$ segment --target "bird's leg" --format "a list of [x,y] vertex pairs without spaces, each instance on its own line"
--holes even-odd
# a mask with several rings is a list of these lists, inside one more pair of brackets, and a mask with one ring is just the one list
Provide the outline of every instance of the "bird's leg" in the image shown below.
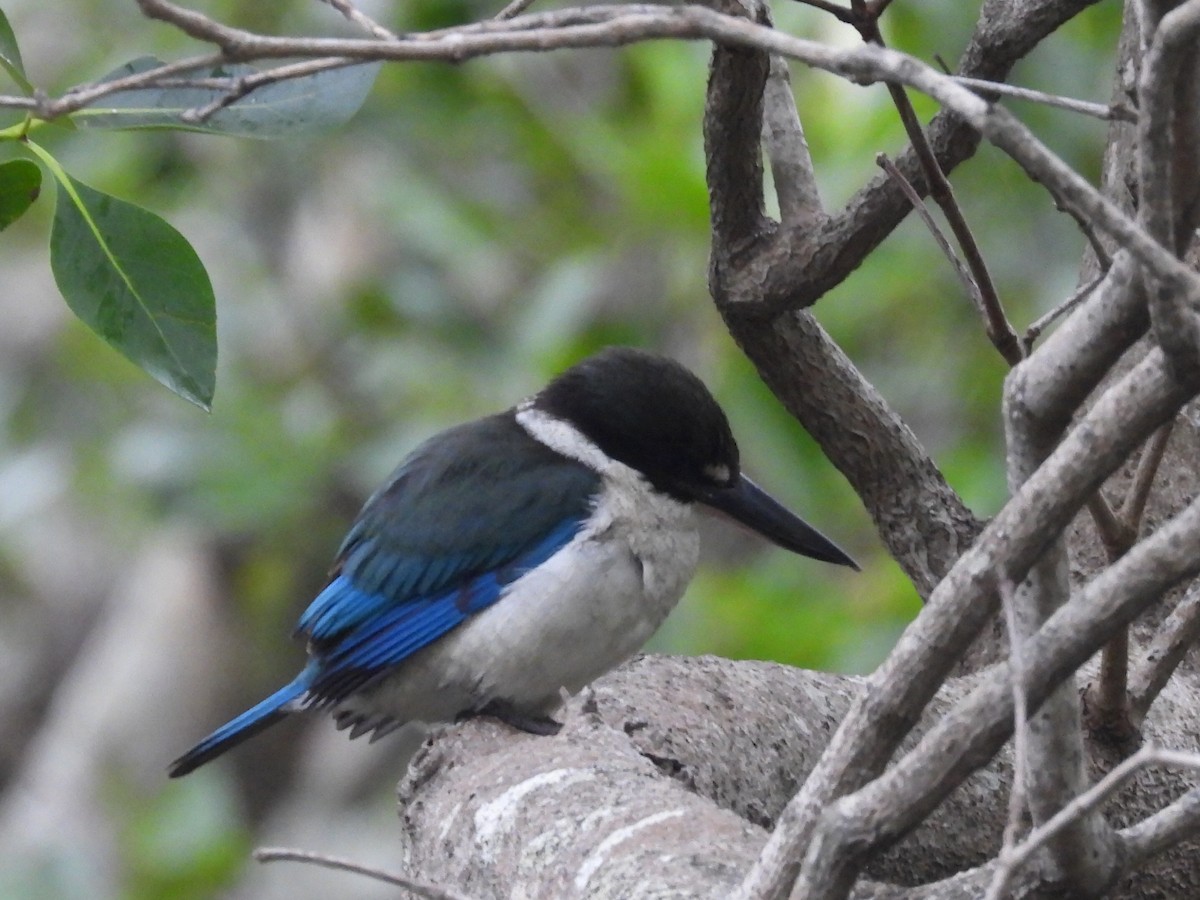
[[479,709],[466,711],[459,714],[456,720],[460,721],[481,716],[488,716],[496,719],[519,731],[540,736],[552,736],[558,734],[563,725],[549,716],[540,716],[523,712],[517,709],[507,700],[493,699]]

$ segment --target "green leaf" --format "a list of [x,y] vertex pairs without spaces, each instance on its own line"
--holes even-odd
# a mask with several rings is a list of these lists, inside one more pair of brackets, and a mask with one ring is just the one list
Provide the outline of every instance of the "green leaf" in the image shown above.
[[5,229],[22,215],[39,196],[42,176],[40,168],[33,162],[23,159],[17,159],[0,164],[0,231]]
[[[381,64],[369,63],[316,72],[309,75],[263,85],[199,122],[187,122],[182,116],[190,110],[202,109],[228,95],[230,87],[150,87],[116,92],[72,116],[80,126],[119,129],[167,128],[263,139],[300,135],[337,127],[349,120],[364,102],[376,78]],[[193,79],[225,79],[231,87],[242,78],[262,74],[262,70],[246,65],[223,65],[194,73]],[[164,63],[149,56],[131,61],[101,80],[107,81],[152,70]]]
[[0,65],[28,96],[33,93],[33,87],[27,79],[15,35],[4,13],[0,9]]
[[209,277],[192,247],[178,231],[159,217],[139,207],[100,192],[71,178],[47,151],[30,141],[28,145],[46,164],[60,184],[51,234],[50,261],[57,285],[72,311],[104,340],[162,384],[205,409],[210,409],[215,387],[216,344],[214,295]]

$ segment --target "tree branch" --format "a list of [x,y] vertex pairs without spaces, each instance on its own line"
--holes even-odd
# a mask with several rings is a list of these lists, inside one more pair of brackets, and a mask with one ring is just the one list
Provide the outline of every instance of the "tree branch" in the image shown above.
[[[1081,702],[1073,680],[1068,680],[1050,695],[1030,723],[1026,742],[1028,783],[1021,788],[1036,826],[1051,820],[1086,788]],[[1060,442],[1068,421],[1061,416],[1041,416],[1025,403],[1026,383],[1020,366],[1007,379],[1003,403],[1007,449],[1007,467],[1010,491],[1015,495]],[[1094,896],[1112,881],[1115,857],[1110,851],[1114,838],[1102,819],[1081,814],[1046,841],[1054,862],[1083,894]],[[1013,599],[1015,626],[1022,642],[1035,634],[1048,619],[1069,600],[1070,590],[1066,541],[1061,536],[1049,543],[1016,591]],[[1016,679],[1017,660],[1010,661]]]
[[784,58],[774,54],[770,61],[770,71],[764,93],[763,128],[763,142],[770,164],[782,222],[786,226],[814,226],[827,216],[821,202],[812,160],[792,93],[789,65]]
[[[1160,19],[1144,59],[1139,87],[1138,170],[1141,193],[1139,217],[1148,234],[1165,246],[1177,250],[1185,239],[1177,235],[1180,179],[1189,175],[1194,179],[1198,172],[1177,173],[1183,148],[1178,142],[1176,117],[1195,115],[1193,110],[1176,110],[1181,78],[1195,78],[1195,38],[1200,32],[1200,0],[1189,0]],[[1200,302],[1200,290],[1193,285],[1165,283],[1154,277],[1149,288],[1150,312],[1156,339],[1183,377],[1193,377],[1200,368],[1200,319],[1196,313]],[[1195,186],[1188,186],[1188,196],[1195,194]]]
[[1054,837],[1065,829],[1097,812],[1101,804],[1133,777],[1139,770],[1153,766],[1200,769],[1200,755],[1172,752],[1146,746],[1122,762],[1088,790],[1075,797],[1052,818],[1032,831],[1020,845],[1000,854],[996,874],[984,900],[1002,900],[1012,876],[1037,850],[1051,842]]
[[[1152,351],[1139,365],[1108,389],[988,526],[937,587],[919,616],[905,631],[890,656],[870,677],[868,692],[851,708],[804,787],[787,807],[753,871],[746,877],[739,898],[781,898],[789,888],[822,811],[837,798],[857,789],[879,773],[964,648],[996,611],[996,577],[1021,580],[1048,542],[1056,539],[1088,497],[1154,429],[1173,416],[1192,395],[1172,378],[1161,353]],[[1038,680],[1031,661],[1031,679]]]
[[259,848],[254,851],[253,858],[262,863],[284,861],[305,863],[325,868],[355,873],[385,883],[403,888],[408,892],[427,900],[470,900],[465,895],[417,880],[363,865],[349,860],[291,848]]
[[818,443],[827,457],[844,474],[870,515],[886,547],[925,600],[983,528],[939,470],[916,436],[808,311],[788,314],[765,327],[736,315],[737,308],[721,307],[727,325],[772,392]]
[[340,12],[349,20],[376,38],[383,40],[394,40],[397,35],[374,20],[357,8],[351,0],[320,0]]
[[[992,757],[1012,732],[1011,666],[1003,663],[965,699],[928,731],[919,743],[881,776],[855,793],[834,801],[821,818],[808,850],[795,898],[834,900],[847,896],[858,869],[870,852],[895,842],[920,821],[972,771]],[[1096,578],[1051,617],[1025,645],[1029,710],[1035,710],[1105,641],[1180,580],[1200,571],[1200,498]],[[1156,366],[1166,366],[1160,356]]]
[[[712,55],[704,118],[704,133],[711,222],[710,287],[715,295],[725,281],[724,271],[737,265],[738,258],[749,251],[774,224],[765,215],[761,139],[763,124],[763,99],[771,64],[767,52],[717,45]],[[757,6],[754,15],[768,22],[765,6]]]
[[1151,706],[1189,650],[1200,637],[1200,585],[1194,585],[1166,619],[1129,679],[1129,698],[1133,715],[1139,722],[1145,717]]
[[[1034,178],[1129,249],[1159,277],[1180,290],[1192,290],[1197,280],[1192,272],[1046,148],[1005,109],[993,106],[950,78],[904,54],[870,45],[839,50],[778,32],[765,25],[697,6],[669,7],[655,5],[601,6],[525,15],[506,21],[491,20],[457,28],[384,40],[344,38],[278,38],[233,28],[164,0],[138,0],[143,11],[221,49],[223,60],[238,61],[279,58],[345,57],[360,60],[440,60],[456,62],[488,54],[594,46],[618,46],[654,39],[707,39],[724,45],[783,55],[863,84],[879,81],[904,84],[928,94],[1015,159]],[[844,259],[817,279],[800,277],[811,264],[812,249],[789,247],[787,265],[772,264],[781,246],[775,241],[753,268],[767,268],[754,295],[771,309],[808,305],[813,283],[827,281],[835,269],[849,261],[852,269],[879,241],[856,242],[853,260]],[[1034,29],[1025,28],[1017,40],[988,65],[1008,66],[1047,32],[1088,4],[1044,1]],[[845,254],[844,217],[838,217],[818,233],[805,235],[805,242],[817,246],[832,241],[825,253]],[[64,115],[69,107],[48,101],[38,108],[40,118]],[[883,210],[875,208],[876,226],[889,230],[895,224]],[[986,30],[987,41],[1001,40],[1006,34],[1002,28]],[[897,164],[920,190],[903,157]],[[967,69],[976,52],[974,43],[968,51]],[[796,294],[798,284],[808,285],[802,295]],[[140,86],[154,84],[149,77]]]
[[1108,121],[1116,120],[1133,123],[1137,121],[1137,114],[1127,106],[1120,105],[1095,103],[1057,95],[1000,82],[962,76],[952,76],[957,83],[976,91],[982,96],[993,95],[1027,101],[1065,110]]

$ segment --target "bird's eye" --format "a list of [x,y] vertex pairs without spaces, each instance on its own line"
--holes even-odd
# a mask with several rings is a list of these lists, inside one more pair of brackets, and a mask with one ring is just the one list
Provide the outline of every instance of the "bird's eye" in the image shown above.
[[727,486],[731,483],[732,478],[729,466],[722,464],[709,464],[704,467],[703,472],[706,478],[718,485],[723,486]]

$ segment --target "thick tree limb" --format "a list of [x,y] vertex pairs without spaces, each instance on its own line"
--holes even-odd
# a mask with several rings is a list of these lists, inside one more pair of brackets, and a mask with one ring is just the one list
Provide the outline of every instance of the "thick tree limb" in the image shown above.
[[[769,663],[703,658],[642,657],[596,683],[593,696],[573,699],[561,738],[529,738],[485,720],[457,726],[436,737],[400,788],[405,835],[400,867],[471,896],[593,897],[630,895],[632,879],[648,896],[729,898],[739,873],[749,867],[767,833],[749,822],[770,823],[818,755],[839,718],[866,687],[864,679],[803,671]],[[956,871],[983,864],[998,848],[1006,814],[1001,786],[1009,777],[1005,752],[984,770],[969,778],[928,821],[870,869],[872,879],[856,887],[853,897],[979,900],[994,873],[995,865],[937,882]],[[1147,732],[1156,743],[1200,751],[1200,704],[1192,704],[1193,689],[1171,684],[1168,706],[1183,708],[1183,715],[1151,713]],[[1133,822],[1155,814],[1197,782],[1194,776],[1144,772],[1121,800],[1122,815]],[[964,728],[977,706],[960,706],[982,684],[1008,689],[999,673],[949,682],[931,706],[922,730],[948,715]],[[1200,876],[1184,857],[1174,871],[1175,885],[1200,890]],[[1037,651],[1038,659],[1052,658],[1073,634],[1065,627]],[[649,817],[683,808],[686,816],[643,824]],[[1029,884],[1036,886],[1047,872],[1033,867]],[[696,853],[680,848],[691,833]],[[718,853],[711,842],[728,842]]]

